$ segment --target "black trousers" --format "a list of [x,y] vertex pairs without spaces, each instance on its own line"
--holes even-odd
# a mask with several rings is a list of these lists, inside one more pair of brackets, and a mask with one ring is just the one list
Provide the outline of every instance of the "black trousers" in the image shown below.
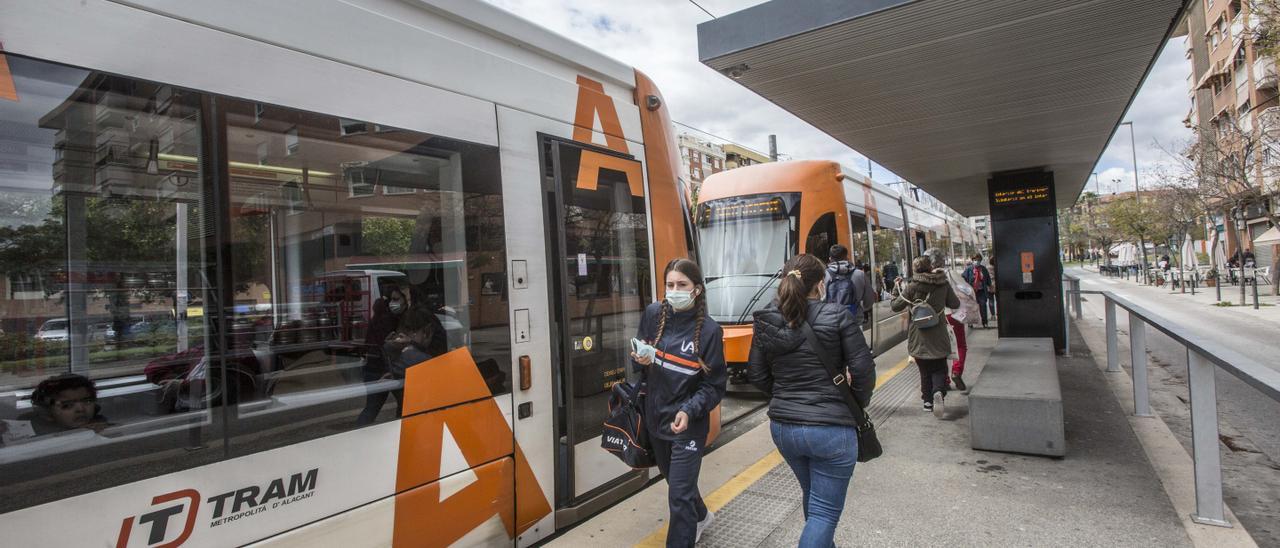
[[922,400],[926,402],[932,402],[934,391],[941,391],[945,397],[947,390],[947,358],[930,359],[914,358],[920,373]]
[[695,543],[697,523],[706,518],[707,509],[698,490],[698,480],[702,459],[702,454],[705,449],[703,441],[697,440],[670,441],[659,439],[650,432],[650,439],[659,469],[666,478],[668,485],[669,523],[666,545],[669,548],[692,548]]

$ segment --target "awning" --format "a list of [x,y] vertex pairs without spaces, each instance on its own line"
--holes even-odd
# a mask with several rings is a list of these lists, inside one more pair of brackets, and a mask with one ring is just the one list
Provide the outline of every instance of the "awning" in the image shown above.
[[774,0],[698,25],[699,60],[917,185],[966,216],[987,212],[986,182],[994,172],[1042,167],[1054,172],[1059,207],[1073,205],[1157,55],[1174,30],[1185,0],[1084,0],[1069,2],[1058,0]]
[[1280,244],[1280,228],[1273,227],[1268,230],[1253,240],[1254,245],[1267,245]]

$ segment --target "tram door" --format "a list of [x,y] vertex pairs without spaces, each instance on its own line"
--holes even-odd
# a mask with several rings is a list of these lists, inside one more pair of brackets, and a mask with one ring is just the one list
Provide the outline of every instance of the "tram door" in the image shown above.
[[549,138],[543,139],[544,206],[547,210],[552,314],[557,385],[557,506],[570,507],[638,474],[600,447],[601,424],[606,417],[611,384],[637,374],[630,370],[629,341],[636,334],[645,306],[653,300],[648,229],[640,162],[627,155]]

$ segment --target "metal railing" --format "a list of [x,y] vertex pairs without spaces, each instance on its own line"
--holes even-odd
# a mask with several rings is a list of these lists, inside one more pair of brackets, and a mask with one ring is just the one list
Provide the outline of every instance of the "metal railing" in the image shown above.
[[1280,401],[1280,372],[1178,324],[1164,320],[1157,314],[1109,291],[1081,291],[1078,279],[1064,274],[1063,281],[1071,287],[1064,291],[1064,309],[1074,306],[1077,320],[1082,319],[1081,294],[1102,295],[1105,300],[1105,327],[1108,373],[1123,373],[1119,359],[1117,307],[1123,308],[1129,316],[1129,341],[1135,416],[1153,417],[1150,407],[1146,335],[1148,325],[1185,347],[1188,372],[1187,378],[1191,409],[1192,453],[1195,481],[1196,512],[1190,517],[1197,523],[1231,527],[1225,516],[1217,407],[1215,368],[1221,368],[1276,401]]

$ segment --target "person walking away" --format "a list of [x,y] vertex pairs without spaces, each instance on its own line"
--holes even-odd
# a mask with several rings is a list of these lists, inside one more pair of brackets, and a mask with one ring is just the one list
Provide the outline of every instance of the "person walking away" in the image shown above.
[[[945,412],[945,398],[947,391],[946,359],[950,352],[950,340],[947,332],[948,324],[940,319],[931,326],[922,328],[918,321],[908,321],[908,353],[915,361],[921,376],[921,391],[924,411],[933,411],[936,418],[942,418]],[[922,256],[915,259],[912,264],[914,275],[905,288],[891,304],[892,310],[896,312],[918,305],[927,306],[935,314],[941,316],[946,308],[960,308],[960,302],[947,280],[944,272],[934,269],[929,257]]]
[[988,294],[988,306],[990,310],[989,315],[993,317],[997,314],[996,298],[997,296],[997,285],[993,275],[997,270],[997,266],[996,257],[993,255],[988,258],[988,262],[990,266],[988,273],[991,275],[989,285],[991,289]]
[[647,389],[643,415],[658,466],[668,483],[669,524],[666,546],[684,548],[693,546],[714,518],[714,514],[708,510],[698,490],[698,478],[710,425],[709,414],[720,402],[726,392],[727,370],[723,353],[723,330],[707,313],[704,280],[699,266],[689,259],[675,259],[665,267],[666,299],[646,306],[636,337],[657,349],[653,356],[630,354],[633,361],[640,366]]
[[826,302],[843,306],[848,309],[856,324],[860,326],[864,321],[865,313],[875,301],[868,302],[869,289],[868,282],[865,272],[848,261],[849,251],[844,245],[836,244],[830,248],[830,255],[832,262],[828,264],[825,273],[826,295]]
[[[858,454],[855,418],[836,385],[828,374],[819,352],[826,352],[847,369],[846,378],[857,402],[866,410],[875,384],[875,365],[862,331],[840,305],[825,302],[824,268],[819,258],[804,253],[791,258],[783,268],[776,301],[754,314],[752,346],[749,353],[747,374],[750,381],[770,398],[768,406],[772,439],[802,487],[805,525],[798,545],[803,548],[832,548],[835,530],[841,516]],[[807,340],[805,326],[810,327],[822,348],[813,348]]]
[[988,317],[987,302],[991,287],[991,277],[989,271],[981,264],[982,258],[980,254],[973,257],[973,264],[966,268],[963,274],[963,278],[973,289],[978,303],[982,328],[988,328]]
[[[963,379],[967,353],[966,328],[966,323],[970,323],[979,316],[978,306],[973,289],[958,276],[949,270],[943,270],[947,278],[947,282],[960,300],[961,306],[948,312],[945,317],[954,335],[956,343],[956,359],[952,361],[950,381],[954,384],[955,388],[963,392],[967,392],[967,386]],[[943,262],[943,252],[937,248],[930,248],[925,253],[935,265]]]

